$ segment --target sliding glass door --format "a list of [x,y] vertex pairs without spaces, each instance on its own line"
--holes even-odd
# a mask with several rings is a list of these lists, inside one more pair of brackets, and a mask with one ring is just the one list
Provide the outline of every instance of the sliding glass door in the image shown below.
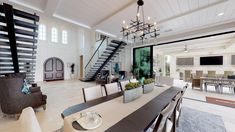
[[153,47],[151,46],[147,47],[145,47],[135,48],[133,50],[133,74],[137,79],[150,78],[153,76]]

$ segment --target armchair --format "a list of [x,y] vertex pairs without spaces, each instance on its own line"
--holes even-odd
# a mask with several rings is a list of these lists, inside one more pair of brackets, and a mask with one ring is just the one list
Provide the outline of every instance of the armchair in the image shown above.
[[21,113],[24,108],[29,107],[38,108],[36,107],[43,106],[44,111],[46,108],[46,100],[47,96],[42,94],[42,93],[39,86],[38,88],[35,83],[32,88],[31,86],[30,89],[31,94],[26,94],[22,93],[21,89],[23,85],[23,83],[24,77],[16,76],[14,77],[4,77],[0,78],[0,82],[1,86],[0,88],[1,108],[3,113],[6,114],[17,114]]
[[99,74],[101,75],[97,76],[96,80],[96,84],[104,85],[108,83],[109,70],[103,70],[99,72],[101,73]]

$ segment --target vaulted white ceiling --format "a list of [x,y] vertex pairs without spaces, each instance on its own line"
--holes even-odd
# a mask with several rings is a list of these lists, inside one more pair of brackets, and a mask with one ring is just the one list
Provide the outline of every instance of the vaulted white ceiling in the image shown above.
[[[135,18],[136,14],[137,7],[136,0],[2,0],[7,1],[40,11],[45,14],[53,16],[84,27],[94,29],[94,30],[98,29],[102,31],[116,36],[121,38],[121,34],[120,32],[123,19],[127,22]],[[161,34],[159,38],[167,36],[181,33],[187,31],[193,31],[196,29],[202,28],[210,26],[222,25],[228,22],[235,22],[235,0],[144,0],[144,7],[145,17],[150,16],[152,21],[156,21],[159,25]]]

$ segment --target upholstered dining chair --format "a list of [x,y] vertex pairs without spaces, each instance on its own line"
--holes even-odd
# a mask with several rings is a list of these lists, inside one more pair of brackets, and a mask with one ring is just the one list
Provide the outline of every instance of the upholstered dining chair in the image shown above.
[[[20,128],[22,132],[42,132],[41,128],[38,121],[34,111],[32,107],[28,107],[24,109],[23,109],[19,119],[19,123],[21,127]],[[18,131],[20,130],[15,130]]]
[[131,83],[135,83],[139,81],[138,80],[134,78],[135,79],[130,79],[130,81]]
[[197,69],[196,74],[195,76],[192,76],[192,89],[195,89],[195,87],[200,88],[200,78],[203,77],[203,71],[198,71]]
[[203,71],[198,71],[197,69],[196,73],[196,77],[194,78],[199,79],[202,77],[203,77]]
[[104,96],[106,96],[106,94],[104,94],[104,90],[103,90],[101,85],[96,85],[98,86],[94,86],[85,88],[82,89],[83,93],[84,101],[85,102],[100,98]]
[[131,82],[128,80],[125,81],[121,81],[119,82],[122,90],[124,91],[125,89],[125,85]]
[[191,82],[191,70],[185,70],[184,73],[184,81],[187,82]]
[[162,85],[173,86],[174,82],[174,78],[164,76],[160,76],[159,79],[159,84]]
[[232,71],[224,71],[224,77],[227,78],[229,76],[233,75],[235,73]]
[[208,77],[216,77],[216,71],[208,71]]
[[115,83],[105,84],[105,87],[106,95],[109,95],[120,92],[122,90],[118,87],[118,83],[116,81]]

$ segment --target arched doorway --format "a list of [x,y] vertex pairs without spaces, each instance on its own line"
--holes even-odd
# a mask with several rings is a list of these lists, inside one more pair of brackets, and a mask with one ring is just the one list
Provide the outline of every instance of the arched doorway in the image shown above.
[[58,58],[54,57],[47,59],[44,63],[44,81],[62,80],[64,79],[64,64],[62,60]]

